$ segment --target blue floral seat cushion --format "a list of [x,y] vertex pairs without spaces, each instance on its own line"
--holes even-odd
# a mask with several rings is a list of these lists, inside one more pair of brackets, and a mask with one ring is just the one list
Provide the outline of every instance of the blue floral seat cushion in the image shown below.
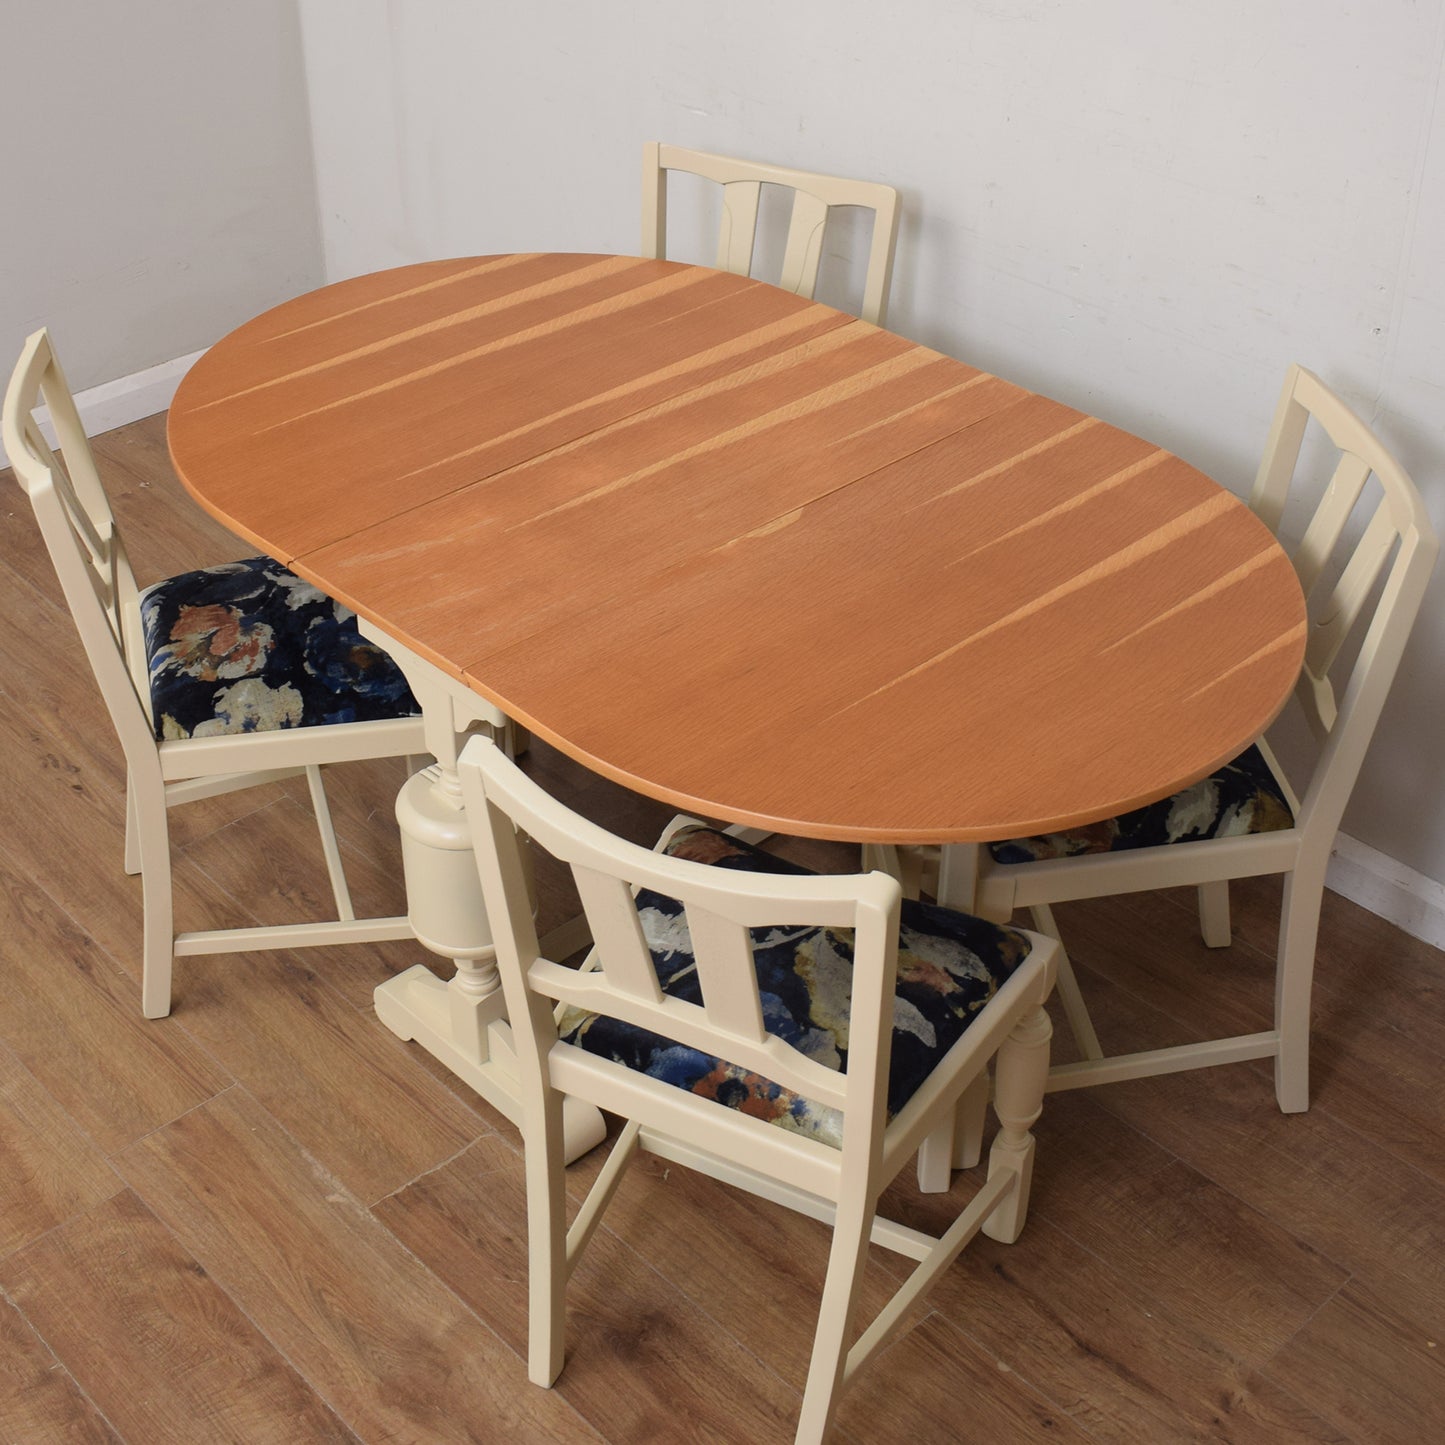
[[[1025,935],[951,910],[907,900],[903,901],[888,1096],[889,1119],[902,1108],[1030,950]],[[564,1041],[648,1075],[835,1147],[842,1145],[839,1111],[797,1095],[761,1076],[647,1030],[602,1015],[571,1008],[559,1024]],[[853,930],[806,927],[751,930],[766,1028],[821,1064],[840,1070],[846,1067],[853,955]],[[699,1004],[702,1000],[685,915],[679,902],[645,889],[635,898],[643,931],[664,993]],[[713,829],[699,826],[681,830],[668,844],[669,855],[724,868],[793,875],[810,872]]]
[[1152,804],[1103,821],[1058,833],[989,844],[994,860],[1008,864],[1142,848],[1207,839],[1241,836],[1292,828],[1295,820],[1285,794],[1258,746],[1252,746],[1233,761],[1184,791]]
[[164,740],[405,717],[420,713],[404,675],[388,655],[360,635],[354,614],[274,560],[263,556],[180,574],[148,588],[140,597],[156,736]]

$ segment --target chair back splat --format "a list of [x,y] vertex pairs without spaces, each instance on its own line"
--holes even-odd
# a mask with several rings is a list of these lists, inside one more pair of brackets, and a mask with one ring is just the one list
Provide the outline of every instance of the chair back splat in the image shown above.
[[898,193],[887,185],[812,173],[649,141],[644,147],[643,178],[642,256],[657,258],[666,257],[668,171],[681,171],[700,176],[723,187],[722,208],[716,267],[738,275],[752,274],[762,185],[768,184],[792,190],[792,207],[778,284],[791,293],[813,297],[817,283],[829,210],[836,206],[860,207],[874,212],[860,317],[873,324],[884,325],[898,225]]
[[[831,1223],[834,1236],[796,1438],[822,1440],[843,1384],[874,1353],[907,1308],[979,1230],[1011,1242],[1022,1227],[1048,1056],[1049,1023],[1041,1007],[1053,980],[1059,948],[1049,939],[901,900],[899,885],[882,873],[821,877],[774,858],[721,831],[678,819],[654,852],[616,838],[549,796],[491,743],[469,742],[459,766],[516,1049],[528,1180],[530,1308],[529,1375],[548,1386],[562,1369],[564,1286],[630,1158],[640,1147]],[[1001,1127],[991,1152],[988,1178],[943,1236],[930,1236],[877,1215],[878,1196],[915,1154],[924,1188],[947,1189],[952,1168],[977,1162],[992,1058],[997,1058],[996,1110]],[[595,943],[582,968],[570,968],[539,953],[522,853],[529,840],[572,869]],[[625,1128],[569,1232],[566,1225],[561,1098],[566,1093],[624,1117]],[[861,1267],[870,1240],[919,1261],[905,1283],[866,1330],[852,1331]]]
[[[1251,499],[1251,508],[1276,531],[1296,477],[1301,448],[1312,418],[1340,454],[1334,472],[1292,557],[1306,599],[1311,627],[1296,697],[1322,748],[1300,801],[1299,822],[1302,831],[1328,833],[1332,841],[1392,683],[1431,574],[1439,545],[1417,488],[1374,433],[1312,373],[1295,364],[1288,373]],[[1352,549],[1341,545],[1373,476],[1380,495]],[[1366,629],[1343,681],[1337,677],[1342,648],[1362,623]]]
[[[83,645],[131,767],[144,766],[147,754],[154,763],[146,658],[139,625],[139,594],[128,558],[77,411],[46,331],[30,337],[16,369],[4,410],[5,440],[17,481],[28,496]],[[33,409],[43,400],[58,444],[50,447]]]
[[[359,637],[352,614],[267,557],[179,574],[140,592],[77,409],[46,331],[29,337],[6,390],[0,424],[17,481],[28,498],[124,754],[127,772],[125,868],[142,875],[144,904],[142,1009],[149,1018],[169,1013],[174,956],[414,937],[406,917],[356,919],[320,775],[321,764],[426,753],[422,722],[404,678],[386,653]],[[335,922],[174,932],[167,809],[177,804],[306,773],[337,916]],[[44,405],[57,442],[51,446],[36,412]]]

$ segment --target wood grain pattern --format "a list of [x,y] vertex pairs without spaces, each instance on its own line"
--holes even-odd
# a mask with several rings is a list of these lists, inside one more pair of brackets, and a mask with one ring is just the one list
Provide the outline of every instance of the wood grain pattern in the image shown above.
[[442,1284],[304,1154],[246,1094],[234,1090],[122,1153],[117,1164],[189,1251],[319,1390],[346,1423],[367,1439],[475,1440],[474,1420],[485,1419],[499,1440],[577,1436],[577,1419],[559,1394],[516,1388],[515,1355]]
[[176,1030],[151,1026],[137,1012],[133,984],[73,921],[57,914],[53,900],[0,864],[0,936],[6,980],[4,1009],[0,1011],[0,1038],[103,1150],[112,1151],[189,1110],[225,1087],[228,1081],[187,1036]]
[[1079,1094],[1052,1095],[1038,1130],[1040,1145],[1066,1134],[1084,1141],[1074,1152],[1069,1167],[1042,1182],[1031,1204],[1038,1216],[1068,1233],[1121,1274],[1152,1293],[1166,1292],[1191,1300],[1190,1320],[1252,1369],[1265,1363],[1346,1281],[1346,1271],[1286,1233],[1255,1222],[1243,1229],[1239,1199],[1119,1123],[1102,1107]]
[[120,1439],[85,1397],[68,1371],[59,1363],[15,1305],[7,1300],[0,1302],[0,1439],[9,1442],[52,1442],[56,1445],[115,1445]]
[[[1264,1224],[1286,1228],[1293,1238],[1347,1271],[1352,1280],[1387,1293],[1396,1309],[1445,1333],[1445,1187],[1406,1165],[1385,1141],[1342,1121],[1327,1107],[1314,1107],[1292,1128],[1256,1094],[1268,1076],[1262,1066],[1211,1072],[1207,1091],[1180,1076],[1123,1084],[1095,1095],[1110,1115],[1131,1129],[1146,1130],[1159,1147],[1240,1200]],[[1158,1034],[1161,1015],[1134,997],[1104,989],[1098,1024],[1126,1046]],[[1131,1033],[1131,1020],[1147,1016],[1147,1027]]]
[[[205,1420],[205,1439],[249,1444],[351,1440],[350,1433],[134,1195],[125,1190],[0,1265],[0,1279],[54,1347],[73,1359],[82,1354],[88,1366],[80,1382],[107,1418],[131,1439],[192,1439],[196,1421]],[[105,1341],[104,1349],[76,1348],[97,1336]],[[127,1260],[125,1270],[110,1267],[117,1255]],[[153,1387],[158,1376],[167,1382],[164,1390]]]
[[[1317,952],[1312,1019],[1312,1071],[1317,1098],[1327,1099],[1331,1112],[1382,1143],[1438,1184],[1445,1185],[1445,1131],[1441,1128],[1438,1096],[1440,1061],[1445,1055],[1445,1020],[1440,1009],[1441,987],[1438,951],[1420,940],[1402,936],[1391,951],[1388,966],[1392,989],[1387,997],[1366,982],[1368,960],[1378,960],[1370,941],[1367,913],[1326,890]],[[1237,939],[1272,961],[1282,880],[1271,878],[1236,887],[1233,912]],[[1170,893],[1176,906],[1184,900]]]
[[170,412],[171,451],[183,480],[206,509],[596,771],[682,808],[813,837],[931,842],[1006,837],[1092,820],[1170,793],[1234,756],[1271,722],[1295,678],[1304,643],[1303,603],[1289,562],[1257,518],[1203,475],[1149,443],[896,336],[749,280],[700,268],[615,257],[515,256],[432,263],[341,283],[277,308],[225,338],[189,373]]
[[[715,1301],[698,1303],[655,1269],[645,1228],[629,1238],[610,1228],[594,1239],[569,1288],[568,1362],[554,1389],[585,1418],[624,1440],[665,1439],[677,1433],[679,1421],[688,1422],[686,1438],[713,1441],[787,1442],[791,1440],[801,1397],[802,1374],[778,1365],[765,1324],[720,1329],[714,1317]],[[525,1195],[521,1156],[485,1139],[469,1151],[383,1203],[377,1215],[473,1307],[486,1309],[504,1338],[522,1355],[526,1348],[526,1260]],[[479,1216],[474,1203],[481,1196],[491,1201],[491,1217]],[[704,1357],[723,1366],[718,1375],[697,1366]],[[719,1376],[730,1383],[719,1393]]]
[[1317,1408],[1344,1429],[1389,1445],[1413,1445],[1420,1440],[1445,1438],[1445,1364],[1436,1321],[1425,1324],[1402,1315],[1393,1303],[1352,1282],[1293,1339],[1272,1366],[1272,1373],[1284,1386],[1310,1398]]
[[325,986],[299,953],[241,956],[229,962],[248,975],[244,989],[226,988],[222,968],[199,971],[186,995],[188,1031],[248,1090],[303,1148],[364,1202],[374,1202],[452,1156],[492,1126],[479,1113],[464,1106],[457,1096],[415,1067],[411,1051]]
[[981,1350],[943,1316],[936,1313],[883,1351],[873,1366],[892,1387],[868,1393],[853,1392],[843,1395],[838,1412],[839,1427],[858,1441],[905,1445],[956,1439],[1024,1442],[1044,1439],[1071,1445],[1089,1438],[1067,1416],[1011,1370],[1000,1370],[996,1359]]
[[1011,1370],[1093,1437],[1149,1445],[1165,1440],[1209,1440],[1274,1445],[1281,1441],[1335,1441],[1341,1437],[1301,1401],[1291,1399],[1215,1341],[1205,1323],[1196,1319],[1188,1295],[1169,1293],[1170,1306],[1161,1307],[1161,1297],[1042,1219],[1029,1220],[1030,1249],[1022,1252],[989,1241],[965,1253],[932,1297],[936,1310],[987,1354],[1010,1363]]
[[118,1192],[124,1186],[102,1155],[75,1126],[70,1117],[8,1049],[0,1048],[0,1258],[28,1243],[71,1216]]

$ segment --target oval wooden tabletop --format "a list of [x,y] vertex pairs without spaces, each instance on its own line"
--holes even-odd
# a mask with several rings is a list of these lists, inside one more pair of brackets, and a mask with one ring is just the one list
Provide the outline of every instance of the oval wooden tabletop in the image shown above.
[[225,337],[190,370],[169,411],[170,450],[183,483],[210,513],[596,771],[691,811],[811,836],[920,842],[1000,839],[1092,821],[1174,792],[1236,755],[1276,716],[1297,677],[1307,628],[1295,572],[1269,532],[1235,497],[1173,455],[1095,419],[844,314],[741,277],[673,263],[607,256],[519,255],[429,263],[345,281],[281,305]]

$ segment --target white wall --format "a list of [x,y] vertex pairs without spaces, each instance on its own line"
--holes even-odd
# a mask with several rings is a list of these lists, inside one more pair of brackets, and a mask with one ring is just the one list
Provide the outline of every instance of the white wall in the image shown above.
[[295,0],[131,0],[121,5],[88,0],[4,0],[0,17],[0,133],[6,137],[0,259],[0,354],[15,357],[26,334],[49,325],[73,387],[83,390],[194,352],[263,308],[319,284],[322,268]]

